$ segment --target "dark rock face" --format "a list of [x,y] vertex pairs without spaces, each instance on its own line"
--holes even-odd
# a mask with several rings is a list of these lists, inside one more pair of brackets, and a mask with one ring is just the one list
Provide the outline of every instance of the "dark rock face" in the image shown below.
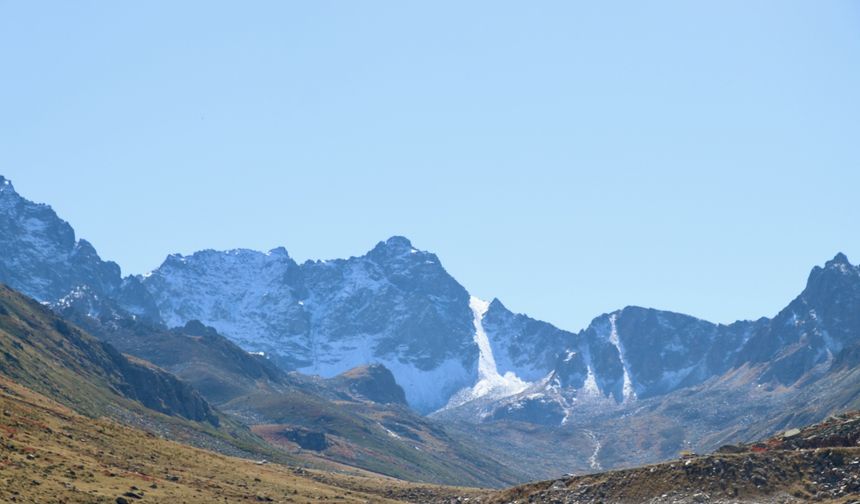
[[407,405],[404,390],[398,385],[390,371],[382,365],[376,364],[368,366],[363,366],[346,372],[330,380],[333,386],[347,391],[351,395],[366,399],[370,401],[382,404],[394,404]]
[[546,397],[540,396],[538,397],[528,397],[520,401],[510,403],[506,403],[499,408],[495,409],[492,414],[492,420],[512,420],[550,426],[557,426],[562,423],[566,415],[565,409],[558,402]]
[[0,282],[39,301],[56,303],[65,298],[85,292],[92,300],[92,306],[107,307],[111,310],[117,309],[119,303],[132,308],[132,313],[143,316],[157,318],[152,299],[135,279],[122,280],[120,267],[115,263],[101,260],[93,246],[85,240],[76,240],[74,231],[68,223],[59,218],[50,206],[31,202],[19,196],[10,182],[0,175],[0,275]]
[[171,374],[149,367],[144,364],[130,361],[120,354],[107,343],[103,343],[105,350],[112,358],[124,379],[119,388],[124,396],[137,400],[148,408],[173,416],[179,416],[199,422],[206,422],[217,427],[220,423],[218,417],[199,393],[186,383],[179,380]]
[[574,356],[573,364],[557,363],[558,376],[564,379],[572,374],[577,381],[566,381],[565,385],[577,386],[582,372],[577,360],[581,354],[593,370],[600,390],[620,401],[624,400],[623,384],[625,371],[634,394],[639,398],[653,397],[696,384],[744,365],[767,364],[767,370],[759,377],[762,383],[773,380],[783,385],[793,384],[820,366],[832,364],[841,354],[845,360],[860,341],[860,268],[851,265],[843,254],[838,254],[834,259],[813,270],[805,290],[773,319],[762,318],[756,321],[741,321],[728,325],[718,325],[681,314],[637,307],[630,307],[595,319],[588,328],[571,339],[570,355]]
[[553,368],[560,353],[575,340],[576,334],[559,329],[548,323],[533,319],[525,315],[512,313],[497,299],[493,299],[482,322],[493,349],[496,363],[501,373],[512,371],[524,380],[533,381],[546,377],[548,370]]
[[843,351],[849,351],[860,342],[860,268],[850,264],[844,254],[839,253],[823,267],[815,267],[810,275],[805,290],[796,298],[768,324],[760,328],[747,342],[741,354],[753,362],[771,362],[769,371],[762,380],[774,380],[784,385],[793,383],[817,366],[828,364]]
[[261,384],[284,384],[287,380],[286,373],[264,357],[247,353],[213,329],[197,321],[191,321],[183,327],[170,329],[139,319],[111,316],[91,317],[70,308],[61,313],[91,333],[125,353],[139,357],[155,364],[195,387],[209,401],[218,405],[254,390]]
[[281,436],[299,445],[301,448],[314,451],[323,451],[329,447],[329,444],[325,434],[321,432],[312,431],[305,429],[298,428],[294,429],[289,429],[279,432]]
[[465,289],[446,272],[435,255],[415,249],[404,237],[394,237],[381,243],[364,256],[345,260],[308,262],[303,265],[309,296],[309,309],[315,309],[319,326],[315,330],[318,339],[341,341],[355,334],[379,335],[373,343],[376,355],[395,355],[406,359],[422,370],[432,370],[445,360],[453,358],[468,361],[477,354],[473,342],[472,315],[468,308],[469,296]]
[[580,335],[582,346],[578,349],[583,355],[590,356],[600,389],[620,402],[625,399],[624,382],[626,373],[629,385],[628,393],[640,398],[647,398],[698,383],[728,370],[752,323],[742,322],[729,326],[721,326],[681,314],[638,307],[628,307],[615,313],[599,317]]
[[33,203],[19,196],[9,181],[0,176],[0,248],[3,258],[0,268],[0,281],[41,301],[55,301],[80,285],[88,285],[101,292],[112,292],[117,290],[121,283],[120,268],[114,263],[101,261],[92,245],[84,240],[76,240],[74,231],[69,224],[59,218],[49,206]]

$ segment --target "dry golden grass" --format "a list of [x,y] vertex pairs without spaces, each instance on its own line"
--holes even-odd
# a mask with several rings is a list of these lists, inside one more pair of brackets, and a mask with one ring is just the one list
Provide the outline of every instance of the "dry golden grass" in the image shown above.
[[445,498],[449,495],[462,495],[465,490],[423,485],[414,485],[387,478],[319,472],[228,457],[165,440],[107,419],[91,419],[80,415],[26,388],[0,377],[0,503],[114,503],[123,501],[146,503],[230,503],[265,502],[298,503],[323,501],[349,503],[427,502]]

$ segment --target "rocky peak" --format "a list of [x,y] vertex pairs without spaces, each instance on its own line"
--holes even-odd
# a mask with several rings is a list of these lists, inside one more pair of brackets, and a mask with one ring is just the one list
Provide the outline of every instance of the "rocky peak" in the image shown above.
[[852,265],[843,253],[839,253],[831,260],[826,262],[824,267],[815,266],[809,276],[806,287],[800,297],[806,303],[815,308],[826,308],[822,305],[830,305],[860,301],[860,267]]
[[379,242],[371,251],[366,254],[365,258],[379,265],[390,274],[402,272],[410,272],[416,270],[425,274],[430,271],[444,271],[436,255],[416,248],[407,238],[400,236],[394,236],[383,242]]
[[851,264],[845,254],[839,251],[834,257],[834,258],[826,263],[826,267],[832,265],[836,265],[840,264],[844,265],[851,266]]
[[40,301],[55,302],[80,286],[88,286],[98,293],[105,294],[114,292],[122,284],[119,266],[112,262],[102,261],[91,244],[84,240],[76,240],[74,231],[68,223],[58,217],[50,206],[31,202],[19,196],[8,179],[0,178],[0,264],[0,281]]
[[[245,336],[260,331],[261,327],[269,327],[288,322],[283,320],[283,315],[301,311],[301,306],[297,301],[302,298],[301,285],[301,273],[297,264],[290,258],[285,249],[275,249],[267,253],[245,249],[218,251],[209,249],[197,252],[189,256],[178,254],[169,255],[162,265],[141,279],[143,285],[153,298],[163,321],[170,327],[182,326],[190,320],[200,320],[231,336],[241,342],[245,342]],[[270,352],[269,348],[251,348]],[[282,327],[281,335],[290,330]]]
[[16,203],[22,199],[15,189],[11,181],[0,175],[0,209],[4,209]]
[[0,175],[0,197],[8,197],[12,195],[18,196],[10,180],[6,179],[4,176]]
[[405,237],[401,236],[393,236],[386,240],[378,242],[374,249],[368,254],[372,256],[396,256],[417,252],[417,250],[413,248],[411,241]]
[[286,248],[282,246],[279,246],[268,251],[266,255],[286,259],[290,257],[288,252]]

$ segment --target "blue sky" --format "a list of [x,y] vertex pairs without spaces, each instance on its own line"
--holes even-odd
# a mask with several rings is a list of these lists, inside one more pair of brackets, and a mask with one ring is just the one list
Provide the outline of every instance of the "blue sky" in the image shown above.
[[155,268],[168,253],[241,247],[267,249],[283,244],[297,260],[359,255],[390,235],[405,234],[420,248],[435,251],[449,271],[476,296],[498,297],[511,308],[575,331],[599,314],[632,304],[676,310],[720,322],[773,314],[802,289],[809,269],[843,250],[856,263],[860,256],[860,1],[453,2],[50,2],[0,1],[0,170],[28,198],[49,203],[105,256],[134,274]]

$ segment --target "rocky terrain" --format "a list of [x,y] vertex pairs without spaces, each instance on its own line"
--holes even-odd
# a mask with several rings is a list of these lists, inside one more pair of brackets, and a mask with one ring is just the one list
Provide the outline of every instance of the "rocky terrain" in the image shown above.
[[770,439],[750,444],[726,445],[712,455],[698,456],[691,452],[672,462],[587,476],[573,476],[514,488],[493,494],[481,502],[500,503],[707,503],[797,503],[808,502],[851,503],[860,501],[860,413],[853,412],[829,418],[824,422],[801,429],[792,429]]

